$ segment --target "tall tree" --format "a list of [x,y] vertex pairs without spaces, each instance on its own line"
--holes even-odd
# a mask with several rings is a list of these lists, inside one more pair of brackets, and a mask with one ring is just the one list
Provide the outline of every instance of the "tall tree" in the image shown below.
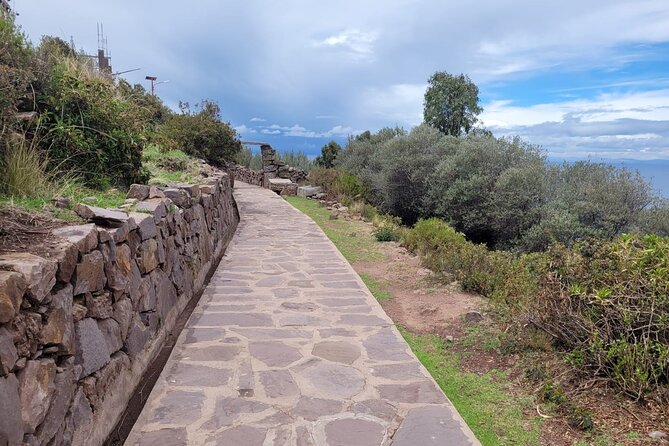
[[469,133],[477,121],[477,115],[481,113],[483,109],[479,106],[478,88],[469,77],[463,74],[456,76],[440,70],[430,77],[424,100],[424,122],[447,135],[458,136]]
[[322,147],[320,156],[316,157],[315,164],[326,168],[330,168],[334,167],[334,161],[342,150],[341,146],[340,146],[336,141],[332,140]]

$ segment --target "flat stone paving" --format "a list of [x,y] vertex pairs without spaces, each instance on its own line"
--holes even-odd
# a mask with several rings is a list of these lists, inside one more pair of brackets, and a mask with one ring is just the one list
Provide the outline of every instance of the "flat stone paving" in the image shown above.
[[273,192],[238,182],[234,190],[242,220],[225,256],[183,332],[144,409],[125,444],[129,445],[324,446],[378,446],[479,445],[471,431],[414,355],[393,324],[349,264],[313,221],[298,211]]

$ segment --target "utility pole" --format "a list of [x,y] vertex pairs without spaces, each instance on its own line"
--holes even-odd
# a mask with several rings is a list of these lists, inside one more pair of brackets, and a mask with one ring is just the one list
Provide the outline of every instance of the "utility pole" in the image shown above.
[[145,79],[150,81],[151,85],[151,95],[155,96],[154,89],[154,83],[157,79],[157,77],[155,76],[148,76],[148,74],[145,78]]

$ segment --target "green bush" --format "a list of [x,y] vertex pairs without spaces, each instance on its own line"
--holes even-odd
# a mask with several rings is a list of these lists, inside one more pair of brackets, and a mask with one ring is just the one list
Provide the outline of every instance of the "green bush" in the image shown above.
[[48,82],[38,94],[38,105],[40,113],[40,126],[45,129],[45,136],[40,140],[43,150],[48,154],[51,169],[77,174],[88,186],[105,187],[111,184],[126,185],[147,180],[147,174],[141,163],[141,154],[145,140],[142,123],[145,118],[142,111],[120,94],[112,81],[96,72],[86,60],[64,58],[52,68]]
[[15,120],[15,114],[18,110],[21,101],[27,94],[29,90],[29,85],[33,78],[31,67],[32,47],[20,29],[14,22],[13,18],[0,13],[0,129],[12,124]]
[[374,235],[377,241],[383,242],[394,241],[399,241],[400,237],[396,230],[390,227],[382,227],[374,231]]
[[530,308],[530,320],[551,335],[559,345],[578,354],[579,363],[594,374],[610,378],[624,391],[637,398],[650,391],[658,390],[669,382],[669,237],[628,235],[612,242],[598,241],[578,244],[572,249],[560,245],[550,248],[550,273],[541,288],[534,303]]
[[365,187],[357,177],[347,172],[340,169],[336,169],[317,167],[313,167],[309,173],[308,180],[315,185],[322,186],[327,194],[331,197],[340,201],[350,203],[364,197],[366,193]]
[[180,103],[181,113],[170,116],[159,129],[155,139],[156,143],[165,150],[182,150],[188,154],[205,160],[215,166],[224,166],[226,162],[234,161],[237,155],[242,149],[241,143],[234,129],[227,123],[221,121],[219,106],[215,102],[203,100],[192,112],[188,103]]

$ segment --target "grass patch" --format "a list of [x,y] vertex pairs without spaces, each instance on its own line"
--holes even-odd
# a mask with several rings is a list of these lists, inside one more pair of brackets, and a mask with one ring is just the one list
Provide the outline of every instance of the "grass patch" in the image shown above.
[[462,371],[460,365],[460,354],[450,351],[443,340],[436,336],[431,335],[417,336],[402,330],[402,334],[420,361],[427,369],[484,446],[507,445],[538,445],[541,421],[537,419],[528,422],[524,411],[532,409],[532,397],[511,396],[504,387],[509,378],[504,372],[492,371],[481,375]]
[[199,176],[199,163],[193,158],[189,156],[184,152],[179,150],[161,151],[157,145],[149,145],[144,150],[142,154],[142,160],[145,167],[149,170],[151,178],[149,182],[150,185],[166,186],[176,184],[197,183]]
[[330,221],[330,212],[325,208],[320,206],[318,201],[292,196],[286,198],[289,203],[315,221],[350,263],[370,261],[382,261],[385,257],[379,247],[378,243],[370,233],[367,224],[359,221],[339,219]]
[[392,297],[390,293],[386,288],[387,284],[385,282],[381,281],[374,280],[370,274],[363,273],[359,273],[360,278],[361,278],[374,297],[379,301],[383,301],[391,299]]

